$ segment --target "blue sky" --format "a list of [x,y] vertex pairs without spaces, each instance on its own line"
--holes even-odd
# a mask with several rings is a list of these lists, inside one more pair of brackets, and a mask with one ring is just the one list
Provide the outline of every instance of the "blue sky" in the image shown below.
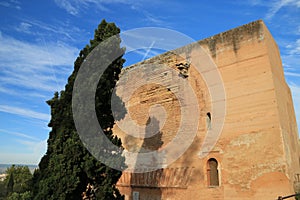
[[[292,91],[298,121],[300,125],[300,0],[275,0],[271,1],[249,0],[237,0],[228,1],[218,0],[203,1],[155,0],[50,0],[46,1],[34,0],[25,1],[17,0],[0,0],[0,97],[0,163],[10,163],[37,164],[44,153],[46,148],[46,141],[50,130],[47,126],[50,118],[50,110],[45,101],[52,98],[55,91],[59,91],[63,89],[69,75],[73,69],[73,63],[81,48],[85,46],[93,36],[94,29],[103,18],[110,22],[115,22],[123,31],[143,27],[163,27],[181,32],[196,40],[202,39],[258,19],[263,19],[279,46],[281,53],[286,79]],[[128,63],[135,62],[128,57]],[[140,60],[144,58],[142,54]]]

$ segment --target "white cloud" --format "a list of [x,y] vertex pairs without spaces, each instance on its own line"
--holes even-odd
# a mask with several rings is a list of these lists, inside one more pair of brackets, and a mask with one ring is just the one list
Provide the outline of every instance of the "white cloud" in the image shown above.
[[32,67],[38,68],[42,65],[44,70],[47,66],[64,66],[73,64],[74,59],[78,53],[78,49],[74,47],[71,47],[65,44],[61,43],[56,43],[34,44],[18,40],[14,38],[0,34],[0,42],[1,46],[0,51],[0,58],[2,62],[1,65],[3,65],[3,62],[7,64],[22,65],[24,64],[33,65]]
[[283,73],[287,76],[296,77],[300,77],[300,73],[288,72]]
[[263,1],[264,4],[268,6],[269,6],[269,8],[268,12],[266,16],[266,19],[270,19],[282,8],[286,6],[293,6],[299,8],[300,8],[300,0],[277,0],[270,3],[267,3]]
[[2,6],[10,8],[14,8],[18,10],[21,10],[21,5],[20,7],[21,3],[19,1],[15,0],[7,0],[9,1],[5,0],[7,1],[0,1],[0,6]]
[[0,68],[1,72],[0,77],[0,81],[2,90],[6,88],[8,91],[8,86],[12,85],[26,88],[53,92],[62,89],[67,75],[71,72],[73,63],[78,53],[78,49],[62,43],[39,43],[35,44],[22,41],[16,39],[8,36],[5,36],[0,33],[0,61],[1,59]]
[[[300,0],[273,0],[269,1],[259,0],[247,0],[245,3],[252,6],[259,6],[266,7],[268,10],[266,15],[265,16],[266,19],[268,20],[274,17],[274,15],[276,15],[278,11],[282,9],[284,7],[291,6],[295,8],[300,8]],[[239,3],[241,3],[240,1]]]
[[282,52],[282,59],[285,70],[285,75],[290,76],[299,77],[300,71],[300,39],[299,39],[295,41],[288,41],[288,45],[286,45],[284,50]]
[[49,121],[50,117],[50,115],[43,113],[38,112],[28,109],[6,105],[0,105],[0,112],[3,112],[8,113],[25,117],[37,119],[45,121]]
[[30,23],[23,22],[22,21],[16,29],[17,31],[26,33],[31,34],[32,33],[30,29],[32,26]]
[[69,1],[67,0],[55,0],[55,3],[60,7],[64,9],[69,13],[73,15],[77,15],[78,13],[79,8],[75,5],[71,5],[73,4]]
[[300,39],[298,39],[295,43],[294,42],[292,46],[291,44],[290,46],[291,49],[289,53],[295,55],[300,55]]
[[[153,0],[54,0],[58,7],[59,7],[65,10],[70,14],[76,16],[80,15],[81,12],[85,12],[89,9],[94,7],[101,11],[108,12],[113,12],[109,9],[108,5],[113,4],[123,4],[120,6],[129,6],[123,9],[130,9],[140,13],[144,16],[143,21],[142,23],[146,25],[153,24],[157,26],[161,26],[170,27],[169,23],[165,19],[165,15],[164,17],[156,15],[154,15],[146,10],[147,8],[148,7],[144,5],[155,5],[159,7],[163,5],[167,5],[168,3],[166,2],[162,3],[161,1]],[[176,2],[172,2],[169,7],[176,4]]]
[[91,5],[96,6],[99,10],[104,11],[109,11],[109,9],[104,6],[104,4],[111,3],[123,3],[128,4],[129,2],[130,1],[122,0],[81,0],[55,0],[55,3],[61,8],[65,9],[69,14],[73,15],[77,15],[82,11],[86,10],[90,4]]
[[[145,5],[146,3],[145,1],[139,0],[54,0],[57,5],[61,8],[65,9],[68,13],[75,16],[85,11],[90,7],[95,7],[99,10],[103,11],[108,12],[110,11],[108,7],[106,6],[109,4],[117,4],[130,5],[130,8],[134,10],[142,4]],[[150,1],[153,2],[153,1],[154,0]]]
[[28,99],[35,98],[44,99],[44,100],[50,97],[46,95],[41,93],[42,92],[28,92],[23,90],[19,90],[8,88],[2,87],[0,84],[0,93],[7,95],[9,95],[21,97],[25,99],[26,99],[30,98]]
[[145,16],[145,20],[148,22],[155,24],[158,26],[162,26],[163,25],[165,26],[167,23],[159,17],[156,15],[156,16],[151,14],[151,13],[148,12],[144,10],[142,12]]
[[18,132],[8,131],[9,130],[0,129],[0,133],[5,134],[13,135],[19,137],[28,139],[36,141],[39,140],[38,138],[31,136],[30,135]]
[[50,24],[34,19],[21,19],[23,20],[16,29],[17,31],[38,36],[47,37],[47,38],[52,35],[51,34],[55,35],[55,36],[57,40],[57,37],[64,39],[69,39],[72,41],[77,41],[79,37],[83,35],[83,30],[81,30],[77,27],[69,24],[68,21],[62,21],[64,22],[59,21],[54,24]]

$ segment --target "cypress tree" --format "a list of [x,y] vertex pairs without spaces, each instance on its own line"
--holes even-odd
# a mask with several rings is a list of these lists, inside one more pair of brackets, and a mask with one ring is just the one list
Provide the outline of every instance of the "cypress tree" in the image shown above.
[[9,179],[7,185],[7,196],[8,196],[13,193],[14,189],[14,180],[13,173],[14,173],[13,170],[9,176]]
[[[97,199],[123,199],[123,197],[116,188],[116,183],[120,177],[122,172],[110,168],[103,164],[92,156],[83,145],[79,137],[75,127],[72,115],[72,93],[75,79],[81,65],[85,60],[90,52],[101,42],[114,35],[120,33],[120,29],[113,23],[107,23],[104,19],[95,31],[94,38],[80,52],[74,64],[74,70],[69,77],[64,91],[56,92],[53,98],[47,102],[51,108],[51,120],[49,125],[52,129],[49,135],[47,151],[39,163],[39,169],[35,171],[33,181],[33,191],[34,199],[38,200],[47,199],[69,199],[76,200],[82,199],[81,194],[86,190],[86,186],[90,183],[96,188],[96,195]],[[113,90],[125,61],[121,56],[112,62],[105,71],[99,81],[96,92],[96,99],[95,106],[99,123],[107,137],[116,145],[121,147],[121,140],[112,134],[112,128],[114,124],[114,120],[111,109],[111,97]],[[112,50],[124,54],[124,49],[119,46]],[[119,158],[124,164],[124,158],[118,153]]]

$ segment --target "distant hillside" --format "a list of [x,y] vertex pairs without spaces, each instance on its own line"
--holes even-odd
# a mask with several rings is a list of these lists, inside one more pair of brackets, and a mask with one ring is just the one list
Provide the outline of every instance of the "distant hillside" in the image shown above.
[[[12,164],[0,164],[0,174],[4,173],[6,170],[8,168],[12,166]],[[27,165],[23,164],[25,165],[21,164],[15,164],[15,166],[28,166],[31,172],[33,173],[34,169],[35,169],[39,166],[35,165]]]

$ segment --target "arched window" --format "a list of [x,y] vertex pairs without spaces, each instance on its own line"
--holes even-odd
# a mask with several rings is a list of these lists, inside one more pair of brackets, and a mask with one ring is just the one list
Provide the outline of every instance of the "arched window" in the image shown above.
[[206,117],[206,121],[207,129],[211,129],[211,114],[212,113],[208,112]]
[[212,158],[210,158],[207,163],[207,170],[208,186],[219,186],[219,178],[218,167],[218,163],[216,159]]

